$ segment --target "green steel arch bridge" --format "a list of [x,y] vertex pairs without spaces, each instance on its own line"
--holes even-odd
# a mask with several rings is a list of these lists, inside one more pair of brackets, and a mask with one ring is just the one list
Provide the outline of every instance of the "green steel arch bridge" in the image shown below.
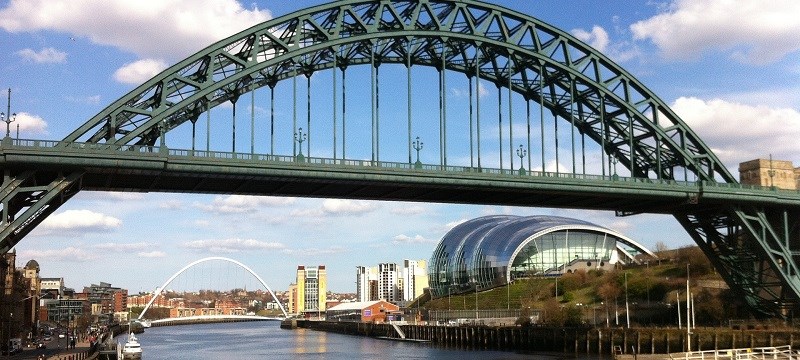
[[[531,16],[475,0],[344,0],[309,8],[262,23],[211,45],[167,69],[102,110],[60,141],[3,138],[0,150],[3,175],[0,251],[6,252],[80,190],[224,193],[484,204],[610,210],[621,216],[652,213],[672,214],[710,258],[723,278],[760,314],[792,317],[800,298],[800,193],[740,185],[701,139],[656,95],[612,60],[567,33]],[[448,89],[455,84],[470,89],[462,107]],[[275,94],[292,99],[276,106]]]

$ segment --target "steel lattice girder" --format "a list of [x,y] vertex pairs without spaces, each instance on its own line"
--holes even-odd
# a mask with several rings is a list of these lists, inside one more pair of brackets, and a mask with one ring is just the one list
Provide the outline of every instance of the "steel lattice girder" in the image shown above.
[[246,92],[289,78],[331,68],[370,63],[373,56],[376,62],[434,66],[473,75],[476,65],[481,78],[512,89],[529,99],[539,101],[555,114],[573,124],[612,154],[636,176],[672,180],[675,166],[704,180],[735,182],[733,177],[703,142],[655,95],[623,69],[601,54],[567,33],[529,16],[493,5],[474,1],[418,0],[396,1],[385,0],[351,1],[337,2],[300,11],[260,24],[213,45],[171,67],[109,106],[64,139],[70,141],[151,144],[161,135],[161,125],[168,131],[187,121],[195,121],[201,113],[224,102],[233,101]]
[[65,174],[42,171],[25,171],[13,173],[8,169],[4,169],[3,183],[0,187],[0,194],[2,194],[2,220],[0,220],[0,236],[1,241],[0,253],[6,253],[49,215],[80,190],[80,184],[81,172],[76,172]]
[[710,259],[717,270],[734,290],[754,309],[763,316],[777,315],[786,317],[791,316],[800,304],[800,279],[797,266],[800,233],[796,224],[800,216],[797,212],[791,213],[783,209],[769,209],[735,207],[731,208],[721,208],[717,211],[706,211],[696,214],[680,214],[675,217],[686,228]]

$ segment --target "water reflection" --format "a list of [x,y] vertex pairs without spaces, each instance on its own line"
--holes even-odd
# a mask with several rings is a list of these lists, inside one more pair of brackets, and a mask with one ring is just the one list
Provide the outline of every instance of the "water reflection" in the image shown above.
[[[547,354],[519,354],[511,352],[487,351],[441,347],[429,344],[399,342],[301,329],[291,330],[280,329],[278,322],[248,322],[178,326],[150,328],[138,336],[144,352],[143,360],[172,359],[258,359],[262,358],[279,359],[314,359],[337,360],[378,359],[386,358],[395,359],[450,359],[454,360],[535,359],[572,358],[575,357]],[[118,342],[123,343],[127,340],[124,335],[117,338]]]

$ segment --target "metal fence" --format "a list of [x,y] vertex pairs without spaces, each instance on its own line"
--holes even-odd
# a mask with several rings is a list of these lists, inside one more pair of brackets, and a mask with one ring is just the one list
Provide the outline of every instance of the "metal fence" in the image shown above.
[[[477,319],[500,318],[519,318],[523,312],[519,309],[489,309],[485,310],[430,310],[428,314],[429,316],[429,321],[446,321],[462,319]],[[538,310],[531,310],[531,316],[538,314]]]

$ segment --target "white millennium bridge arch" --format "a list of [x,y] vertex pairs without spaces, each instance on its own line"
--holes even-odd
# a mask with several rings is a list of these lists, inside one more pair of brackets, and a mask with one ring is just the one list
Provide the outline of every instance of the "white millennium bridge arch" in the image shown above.
[[278,305],[284,316],[284,317],[288,317],[288,315],[282,304],[277,298],[274,293],[261,277],[248,267],[240,262],[229,258],[221,257],[207,257],[190,263],[170,277],[162,286],[158,288],[137,319],[142,320],[144,315],[156,299],[169,284],[178,276],[190,268],[198,264],[209,261],[214,261],[216,260],[229,262],[235,264],[244,269],[254,276],[272,296],[275,301]]

